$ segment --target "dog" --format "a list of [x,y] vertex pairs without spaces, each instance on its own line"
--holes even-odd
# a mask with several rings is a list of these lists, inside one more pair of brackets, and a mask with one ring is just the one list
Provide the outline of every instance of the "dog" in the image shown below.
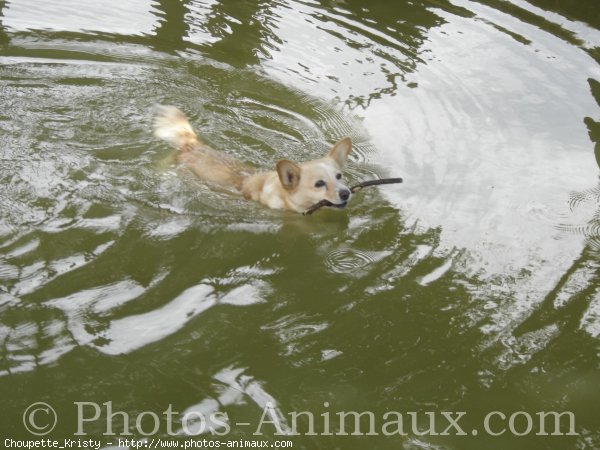
[[199,139],[185,115],[174,106],[160,106],[154,121],[154,135],[174,146],[178,151],[176,157],[178,162],[188,167],[201,179],[235,189],[247,199],[255,201],[270,208],[290,210],[301,213],[322,200],[327,200],[334,208],[345,208],[351,198],[351,191],[342,180],[342,171],[352,148],[351,140],[347,136],[336,143],[324,157],[298,164],[288,160],[278,160],[274,171],[260,172],[227,154],[214,150]]

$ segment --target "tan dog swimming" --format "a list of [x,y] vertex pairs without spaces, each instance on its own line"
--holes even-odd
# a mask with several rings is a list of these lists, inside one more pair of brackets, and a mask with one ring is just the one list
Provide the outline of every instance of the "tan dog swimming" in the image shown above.
[[341,140],[322,158],[301,163],[295,163],[288,160],[281,160],[277,162],[275,171],[259,172],[231,156],[213,149],[202,142],[197,136],[184,114],[173,106],[162,106],[154,122],[154,135],[172,144],[178,149],[177,160],[191,168],[200,178],[226,186],[234,187],[246,198],[256,201],[271,208],[292,210],[298,212],[302,212],[322,200],[328,200],[335,207],[342,208],[346,206],[351,194],[350,190],[342,181],[342,171],[351,149],[351,141],[348,137]]

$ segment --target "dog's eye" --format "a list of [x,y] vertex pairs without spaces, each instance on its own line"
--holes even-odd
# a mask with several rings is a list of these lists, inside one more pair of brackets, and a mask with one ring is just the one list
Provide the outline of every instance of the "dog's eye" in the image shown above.
[[340,173],[339,172],[336,176],[336,179],[340,180],[342,178],[342,174]]
[[321,180],[319,180],[315,183],[315,187],[317,188],[324,187],[326,185],[325,181]]

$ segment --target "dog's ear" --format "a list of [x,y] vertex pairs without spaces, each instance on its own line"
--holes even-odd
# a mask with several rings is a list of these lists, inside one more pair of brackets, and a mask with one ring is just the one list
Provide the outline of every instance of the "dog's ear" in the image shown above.
[[351,139],[347,137],[337,142],[329,152],[328,156],[334,159],[341,168],[344,166],[348,156],[350,154],[352,147]]
[[298,165],[288,160],[279,160],[276,165],[276,170],[281,183],[285,189],[290,191],[295,189],[298,185],[300,181],[300,177],[301,169]]

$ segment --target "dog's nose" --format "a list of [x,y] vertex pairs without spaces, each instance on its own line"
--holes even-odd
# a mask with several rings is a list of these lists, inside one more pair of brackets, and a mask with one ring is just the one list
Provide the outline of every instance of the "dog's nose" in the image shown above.
[[346,189],[340,190],[339,195],[339,196],[342,201],[346,201],[349,199],[350,195],[350,191]]

